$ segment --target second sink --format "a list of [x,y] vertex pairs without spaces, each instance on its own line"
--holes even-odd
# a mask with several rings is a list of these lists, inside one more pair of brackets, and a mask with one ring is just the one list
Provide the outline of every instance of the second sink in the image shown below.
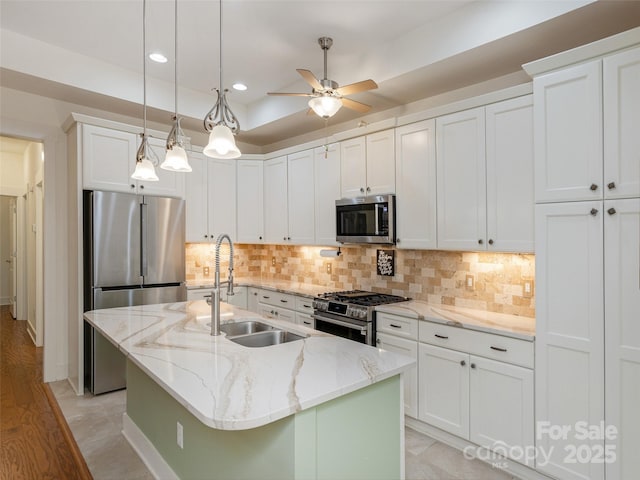
[[262,347],[280,344],[304,339],[305,337],[282,330],[271,330],[269,331],[264,331],[247,335],[229,338],[231,341],[247,347]]
[[274,327],[264,323],[253,320],[243,321],[239,322],[222,324],[220,327],[221,332],[226,333],[228,337],[252,334],[258,332],[273,330]]

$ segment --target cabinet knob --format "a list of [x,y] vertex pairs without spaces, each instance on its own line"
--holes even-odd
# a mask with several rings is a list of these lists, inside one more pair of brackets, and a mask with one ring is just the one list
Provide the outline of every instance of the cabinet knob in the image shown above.
[[470,367],[473,369],[477,368],[476,367],[476,364],[475,363],[471,363]]
[[259,236],[259,240],[262,240],[264,238],[261,236]]
[[466,362],[467,361],[464,360],[460,361],[460,365],[463,366],[467,365],[466,364]]
[[593,191],[597,190],[598,186],[597,184],[591,184],[590,189],[592,191]]
[[482,245],[484,243],[482,239],[479,239],[478,242],[478,244]]
[[380,344],[380,339],[376,339],[376,344]]
[[490,245],[493,245],[494,243],[493,239],[489,239],[488,242]]
[[594,208],[592,208],[590,212],[590,213],[592,216],[596,216],[598,212],[598,210]]
[[206,233],[204,236],[205,239],[209,237],[208,236]]
[[291,239],[291,237],[287,237],[287,240],[290,241]]
[[286,241],[287,239],[286,235],[284,238],[283,236],[283,240]]
[[135,184],[131,184],[130,187],[132,189],[136,188],[135,187]]
[[140,189],[144,189],[144,185],[140,185]]
[[607,186],[609,190],[614,189],[616,188],[615,182],[610,182],[610,184],[609,182]]
[[617,213],[615,209],[615,208],[612,207],[607,210],[608,214],[612,215],[616,213]]
[[371,188],[370,187],[366,187],[366,191],[369,192],[371,191]]
[[362,193],[364,193],[364,189],[362,186],[360,189],[361,194]]
[[400,243],[400,239],[398,239],[400,238],[396,239],[396,243]]

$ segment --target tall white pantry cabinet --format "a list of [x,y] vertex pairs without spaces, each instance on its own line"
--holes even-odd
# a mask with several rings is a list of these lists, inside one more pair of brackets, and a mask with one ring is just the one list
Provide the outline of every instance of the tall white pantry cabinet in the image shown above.
[[[640,47],[637,32],[634,37],[625,33],[570,52],[566,65],[561,65],[562,58],[546,59],[524,66],[534,76],[534,111],[536,190],[536,274],[537,282],[535,380],[537,435],[537,447],[553,451],[549,463],[537,465],[537,469],[560,479],[595,479],[620,480],[638,477],[640,470],[640,237]],[[567,435],[552,434],[549,426],[566,428]],[[593,433],[586,439],[581,436],[580,426],[588,426]]]

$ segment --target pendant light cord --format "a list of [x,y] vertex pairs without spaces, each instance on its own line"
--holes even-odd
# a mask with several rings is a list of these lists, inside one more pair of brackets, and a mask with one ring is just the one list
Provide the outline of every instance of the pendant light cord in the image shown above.
[[220,0],[219,5],[219,18],[220,22],[219,35],[219,59],[220,63],[219,66],[219,70],[220,84],[219,82],[220,95],[223,91],[222,83],[223,75],[222,64],[223,66],[223,53],[222,44],[223,38],[222,27],[223,23],[222,12],[222,0]]
[[[174,29],[174,74],[175,96],[175,110],[176,122],[178,117],[178,53],[178,0],[175,0],[174,20],[175,24]],[[176,142],[177,140],[177,131],[176,133]]]
[[143,61],[143,121],[143,142],[145,141],[146,137],[147,112],[146,109],[146,0],[143,0],[143,29],[142,27],[143,39],[142,51]]

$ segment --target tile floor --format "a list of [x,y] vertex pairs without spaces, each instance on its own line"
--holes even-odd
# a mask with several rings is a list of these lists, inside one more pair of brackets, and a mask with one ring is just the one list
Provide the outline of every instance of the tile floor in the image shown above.
[[[50,383],[51,388],[95,480],[146,480],[154,478],[121,433],[122,425],[122,415],[125,411],[126,399],[126,390],[95,396],[88,393],[81,397],[76,396],[68,382],[64,380]],[[509,480],[513,477],[478,460],[468,460],[457,450],[411,429],[407,428],[405,432],[406,480]]]

